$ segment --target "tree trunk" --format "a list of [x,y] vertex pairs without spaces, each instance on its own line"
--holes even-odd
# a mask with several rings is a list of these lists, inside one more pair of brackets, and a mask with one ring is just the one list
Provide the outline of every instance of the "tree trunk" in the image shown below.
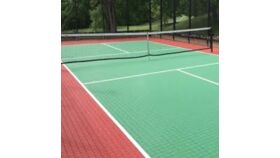
[[106,25],[105,29],[107,29],[104,31],[109,32],[116,32],[116,24],[115,7],[115,0],[102,0],[103,10],[105,17]]

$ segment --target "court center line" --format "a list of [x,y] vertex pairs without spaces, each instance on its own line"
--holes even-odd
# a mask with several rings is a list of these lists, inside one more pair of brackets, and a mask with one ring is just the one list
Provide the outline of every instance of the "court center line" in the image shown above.
[[114,49],[125,53],[131,53],[127,51],[113,46],[109,44],[103,43],[102,44],[106,46]]
[[177,69],[177,71],[178,71],[189,76],[191,76],[198,79],[208,82],[215,85],[219,86],[220,85],[216,82],[210,80],[197,75],[184,71],[181,69]]
[[108,82],[113,81],[126,79],[139,77],[152,75],[157,74],[158,74],[174,71],[178,71],[178,69],[192,69],[201,67],[205,67],[219,64],[218,62],[214,62],[214,63],[203,64],[199,65],[190,66],[177,68],[164,70],[160,71],[157,71],[145,73],[133,75],[121,77],[114,78],[101,80],[85,82],[84,85],[86,85],[100,83]]
[[68,67],[67,65],[63,65],[67,70],[75,79],[82,87],[91,97],[99,106],[113,122],[121,131],[130,141],[140,152],[145,158],[150,158],[150,156],[148,154],[138,143],[126,130],[114,117],[101,103],[87,88],[77,77]]

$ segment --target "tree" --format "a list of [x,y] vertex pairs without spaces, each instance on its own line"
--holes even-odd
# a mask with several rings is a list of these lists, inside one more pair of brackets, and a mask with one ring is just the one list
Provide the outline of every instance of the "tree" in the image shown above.
[[[127,18],[129,15],[129,25],[141,25],[149,23],[149,0],[61,0],[61,24],[62,30],[69,30],[85,28],[91,28],[92,31],[101,31],[103,27],[105,32],[117,32],[117,26],[125,26],[127,23]],[[192,0],[192,16],[195,17],[193,24],[197,23],[199,25],[192,25],[197,27],[204,26],[207,22],[207,13],[208,9],[207,5],[209,0]],[[172,21],[168,21],[173,15],[173,0],[162,0],[163,4],[163,18],[164,24],[167,24]],[[188,16],[188,8],[189,0],[176,0],[176,17],[183,15]],[[212,10],[212,21],[213,27],[218,27],[219,19],[219,0],[211,0]],[[160,15],[160,0],[152,0],[152,21],[159,21]],[[126,1],[128,1],[128,9],[126,6]]]
[[90,23],[89,8],[89,0],[62,0],[61,3],[61,13],[62,30],[71,29],[75,29],[88,27]]
[[116,24],[115,7],[115,0],[102,0],[101,3],[103,12],[104,12],[105,19],[106,23],[105,28],[106,30],[104,31],[109,32],[116,32],[116,28],[117,28]]

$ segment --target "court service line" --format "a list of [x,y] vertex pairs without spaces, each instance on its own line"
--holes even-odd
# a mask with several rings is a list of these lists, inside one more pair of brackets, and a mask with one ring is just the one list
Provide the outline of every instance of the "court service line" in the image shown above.
[[83,88],[92,98],[106,114],[113,122],[121,131],[130,141],[141,153],[145,158],[150,158],[150,157],[147,153],[126,130],[114,117],[101,103],[86,87],[77,77],[67,66],[68,65],[63,65],[67,70],[75,79]]
[[86,85],[100,83],[108,82],[113,81],[127,79],[139,77],[152,75],[157,74],[158,74],[174,71],[178,71],[178,69],[192,69],[201,67],[205,67],[209,66],[216,65],[219,63],[217,62],[213,62],[215,63],[211,63],[199,65],[190,66],[177,68],[164,70],[160,71],[157,71],[145,73],[133,75],[121,77],[114,78],[101,80],[96,81],[92,81],[86,82],[83,84]]
[[197,75],[184,71],[181,69],[177,69],[177,71],[178,71],[185,74],[189,76],[191,76],[195,78],[198,78],[199,79],[213,84],[218,86],[220,85],[216,82],[210,80]]
[[109,44],[103,43],[102,44],[106,46],[114,49],[125,53],[131,53],[127,51],[113,46]]

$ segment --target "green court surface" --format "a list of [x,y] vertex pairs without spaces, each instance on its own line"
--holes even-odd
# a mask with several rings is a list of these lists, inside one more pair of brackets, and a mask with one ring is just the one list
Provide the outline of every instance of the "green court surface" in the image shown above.
[[[219,94],[218,73],[218,56],[216,55],[195,51],[178,54],[130,59],[98,61],[75,63],[67,64],[67,66],[75,75],[119,123],[145,151],[150,157],[203,158],[214,158],[218,157],[218,100]],[[134,53],[145,52],[147,45],[146,41],[125,42],[115,43],[62,46],[62,56],[71,57],[75,56],[80,52],[79,56],[92,56],[108,54],[129,53]],[[158,52],[185,49],[153,42],[149,42],[150,51]]]

